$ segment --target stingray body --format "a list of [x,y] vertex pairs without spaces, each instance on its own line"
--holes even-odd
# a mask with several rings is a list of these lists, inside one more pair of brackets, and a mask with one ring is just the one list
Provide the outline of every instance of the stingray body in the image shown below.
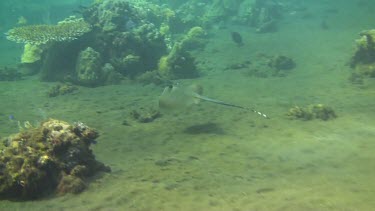
[[194,84],[184,89],[176,85],[172,85],[165,87],[159,99],[159,108],[162,110],[170,110],[183,109],[199,103],[200,101],[204,101],[225,106],[233,107],[248,110],[253,112],[265,118],[269,118],[268,116],[251,108],[241,106],[229,103],[215,99],[210,98],[202,95],[203,89],[201,86]]

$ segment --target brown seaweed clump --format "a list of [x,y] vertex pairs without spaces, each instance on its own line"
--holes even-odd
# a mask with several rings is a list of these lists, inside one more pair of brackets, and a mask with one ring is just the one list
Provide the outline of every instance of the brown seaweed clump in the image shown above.
[[30,127],[16,134],[4,139],[5,148],[0,153],[0,199],[26,200],[33,199],[42,197],[52,193],[60,194],[71,193],[78,193],[84,190],[87,186],[86,181],[87,177],[91,176],[100,171],[110,172],[110,168],[97,160],[96,161],[89,144],[94,143],[98,136],[98,132],[79,122],[72,125],[62,121],[53,119],[49,119],[41,124],[39,127]]
[[296,106],[288,110],[287,116],[292,119],[310,120],[315,119],[320,119],[326,121],[337,117],[334,111],[331,107],[321,104],[318,104],[314,105],[310,105],[305,108],[302,108],[298,106]]

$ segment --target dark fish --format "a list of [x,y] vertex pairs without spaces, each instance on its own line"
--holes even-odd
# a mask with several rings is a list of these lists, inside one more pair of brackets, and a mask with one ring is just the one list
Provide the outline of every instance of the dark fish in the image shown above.
[[243,46],[244,44],[242,40],[242,36],[237,32],[231,32],[231,36],[233,41],[239,46]]

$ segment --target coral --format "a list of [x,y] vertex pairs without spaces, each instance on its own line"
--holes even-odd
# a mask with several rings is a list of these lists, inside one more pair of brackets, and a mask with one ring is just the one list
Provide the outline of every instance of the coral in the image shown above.
[[250,11],[241,19],[244,19],[247,23],[256,28],[256,32],[262,33],[269,32],[273,32],[277,30],[277,22],[281,17],[281,9],[282,11],[281,5],[275,1],[269,0],[256,0],[251,4]]
[[126,75],[127,77],[132,78],[138,75],[146,70],[145,63],[147,62],[142,61],[140,56],[133,54],[129,54],[122,58],[111,59],[113,60],[111,61],[116,69],[120,70],[122,74]]
[[91,26],[87,23],[81,18],[76,18],[72,16],[60,22],[56,25],[33,25],[17,27],[12,29],[7,32],[7,39],[13,41],[20,43],[28,43],[34,45],[38,45],[45,44],[49,42],[59,42],[68,41],[76,39],[91,30]]
[[185,35],[181,41],[181,47],[185,50],[193,50],[199,48],[203,48],[207,42],[206,38],[205,40],[206,34],[206,33],[202,27],[196,26],[197,27],[193,27],[188,31],[187,35]]
[[28,43],[24,45],[24,49],[23,53],[21,57],[21,63],[33,63],[37,62],[41,60],[41,56],[43,52],[43,47],[39,45],[35,45]]
[[206,12],[205,17],[205,22],[213,23],[215,22],[219,22],[223,20],[227,19],[235,14],[238,9],[240,4],[242,0],[213,0],[211,4]]
[[78,55],[81,51],[85,49],[86,43],[82,40],[76,40],[69,42],[58,42],[47,45],[42,57],[40,70],[40,78],[44,81],[56,81],[67,82],[65,81],[73,82],[72,78],[74,78],[75,74],[76,60],[77,62]]
[[161,34],[157,23],[149,22],[151,21],[157,21],[152,18],[157,14],[150,14],[151,18],[150,21],[145,17],[141,20],[140,18],[143,14],[144,10],[140,10],[129,3],[109,3],[114,1],[107,1],[111,6],[107,9],[110,13],[114,12],[125,19],[110,19],[102,20],[101,14],[102,12],[107,13],[101,5],[96,8],[93,8],[94,12],[87,14],[88,18],[98,23],[101,28],[107,25],[114,25],[115,29],[108,30],[103,28],[99,35],[102,37],[95,41],[95,45],[99,45],[102,55],[107,55],[106,58],[109,58],[109,61],[104,61],[111,63],[116,71],[120,73],[125,77],[134,78],[149,70],[156,69],[158,60],[162,55],[166,53],[167,47],[165,43],[164,35]]
[[76,64],[76,79],[79,84],[87,86],[93,86],[98,85],[102,76],[102,65],[100,53],[99,53],[90,47],[89,47],[79,53]]
[[[168,8],[160,7],[150,3],[145,4],[140,1],[129,1],[108,0],[104,1],[98,1],[86,8],[81,8],[78,12],[82,13],[83,19],[68,19],[56,25],[28,26],[29,28],[19,28],[8,31],[8,38],[16,41],[28,43],[28,47],[25,51],[23,68],[34,72],[39,72],[40,80],[66,82],[91,87],[108,84],[119,83],[122,78],[134,79],[146,72],[157,69],[159,59],[168,52],[167,37],[171,38],[169,30],[169,22],[175,18],[174,11]],[[43,48],[43,52],[38,55],[40,49],[34,49],[31,45]],[[96,29],[82,36],[89,28]],[[85,25],[77,29],[78,24]],[[69,32],[62,32],[65,28]],[[36,31],[32,34],[29,30]],[[22,37],[17,35],[23,33]],[[79,37],[79,40],[72,40]],[[173,45],[170,38],[169,42]]]
[[157,71],[148,71],[144,73],[136,78],[137,82],[144,84],[150,84],[152,83],[156,85],[160,85],[167,82],[166,81],[166,80],[161,77],[160,76]]
[[189,31],[187,35],[188,40],[189,39],[200,38],[205,36],[206,34],[206,33],[202,27],[196,26],[197,27],[192,27]]
[[173,47],[170,53],[166,56],[161,57],[159,61],[158,68],[158,72],[162,78],[167,79],[176,79],[189,78],[193,78],[199,76],[198,71],[195,65],[195,60],[186,49],[183,48],[181,43],[177,42]]
[[375,29],[372,30],[364,31],[360,33],[361,38],[357,39],[356,41],[357,49],[355,54],[353,58],[352,59],[352,64],[363,63],[371,63],[375,62],[375,41],[374,43],[375,35]]
[[109,63],[105,63],[103,67],[102,68],[102,79],[101,81],[105,84],[119,84],[123,78],[123,77],[119,72],[115,71],[115,68]]
[[170,31],[170,26],[167,24],[166,23],[162,23],[159,29],[159,33],[163,36],[165,36],[169,35]]
[[68,193],[79,193],[83,191],[86,187],[86,185],[82,179],[76,176],[72,175],[63,175],[57,187],[57,193],[61,194],[62,195]]
[[94,4],[86,10],[82,14],[85,19],[91,24],[96,26],[102,30],[102,32],[123,31],[130,31],[133,27],[137,27],[145,17],[142,17],[141,9],[139,9],[131,3],[126,1],[110,0],[106,0]]
[[317,104],[315,105],[310,105],[305,108],[303,108],[296,106],[292,108],[288,111],[287,116],[291,118],[292,119],[300,119],[305,120],[320,119],[325,121],[331,119],[335,118],[337,117],[334,111],[331,107],[323,105],[324,104]]
[[289,117],[294,119],[311,120],[313,117],[313,115],[305,109],[297,106],[296,106],[288,110],[287,116],[289,116]]
[[52,87],[48,92],[48,97],[55,97],[61,95],[65,95],[73,92],[77,90],[78,88],[74,86],[66,84],[60,85],[62,84],[58,84],[58,85]]
[[158,66],[158,73],[161,75],[168,75],[171,67],[170,66],[169,62],[168,61],[168,56],[163,56],[159,59]]
[[163,8],[162,13],[163,19],[164,19],[168,22],[172,19],[176,17],[175,11],[171,10],[173,9],[167,8]]
[[364,31],[360,33],[361,36],[362,37],[356,40],[357,48],[355,53],[351,60],[351,67],[354,68],[356,74],[363,76],[370,77],[375,77],[375,29],[371,29],[373,30]]
[[[191,27],[198,26],[202,26],[206,24],[204,23],[211,21],[210,17],[207,13],[209,12],[207,7],[208,5],[209,4],[201,2],[201,3],[186,1],[183,4],[178,6],[178,8],[174,9],[175,11],[175,17],[168,22],[170,29],[173,33],[181,33],[185,31]],[[173,1],[168,4],[170,5],[175,4],[176,1]]]
[[39,198],[51,193],[63,194],[66,193],[78,193],[84,190],[86,186],[85,182],[86,178],[93,175],[99,171],[110,171],[110,168],[97,161],[91,151],[90,146],[98,136],[97,132],[80,122],[72,125],[58,120],[50,119],[40,124],[40,127],[30,127],[26,128],[19,133],[8,137],[3,140],[5,147],[0,154],[0,198],[23,200]]

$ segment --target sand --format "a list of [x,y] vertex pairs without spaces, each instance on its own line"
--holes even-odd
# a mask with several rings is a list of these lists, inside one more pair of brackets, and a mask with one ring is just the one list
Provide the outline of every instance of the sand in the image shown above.
[[[49,98],[46,93],[55,83],[40,82],[36,76],[13,82],[0,82],[0,137],[18,132],[17,121],[30,121],[33,125],[47,117],[73,122],[80,121],[99,130],[101,135],[93,149],[97,159],[111,166],[113,173],[98,175],[90,184],[87,190],[80,194],[26,202],[1,201],[0,210],[132,210],[136,211],[157,210],[206,210],[355,210],[372,210],[375,206],[374,156],[375,142],[375,81],[370,79],[361,86],[351,84],[348,80],[351,71],[347,64],[354,51],[355,41],[359,32],[374,27],[370,20],[371,10],[358,7],[354,2],[339,6],[337,13],[327,13],[321,8],[337,6],[326,4],[312,6],[313,17],[303,19],[290,15],[284,19],[278,32],[267,34],[256,34],[248,28],[240,27],[213,30],[211,38],[204,52],[194,54],[200,62],[202,77],[190,80],[182,80],[182,84],[199,83],[203,85],[207,96],[245,106],[251,106],[269,115],[272,119],[265,119],[250,112],[206,103],[202,103],[190,109],[176,113],[167,113],[150,123],[141,123],[131,120],[129,112],[142,108],[156,108],[158,95],[163,91],[162,87],[129,83],[93,88],[80,87],[78,91],[70,95]],[[249,60],[255,63],[258,53],[270,55],[285,55],[294,59],[297,65],[287,76],[260,78],[247,75],[246,69],[224,70],[229,65]],[[291,107],[319,103],[329,105],[336,111],[338,118],[327,121],[318,120],[306,121],[288,119],[286,114]],[[243,35],[245,46],[239,48],[230,39],[230,33],[234,29]],[[326,31],[319,27],[323,16],[330,27]],[[15,121],[8,121],[9,114],[15,115]],[[122,125],[124,120],[130,121],[130,126]]]

